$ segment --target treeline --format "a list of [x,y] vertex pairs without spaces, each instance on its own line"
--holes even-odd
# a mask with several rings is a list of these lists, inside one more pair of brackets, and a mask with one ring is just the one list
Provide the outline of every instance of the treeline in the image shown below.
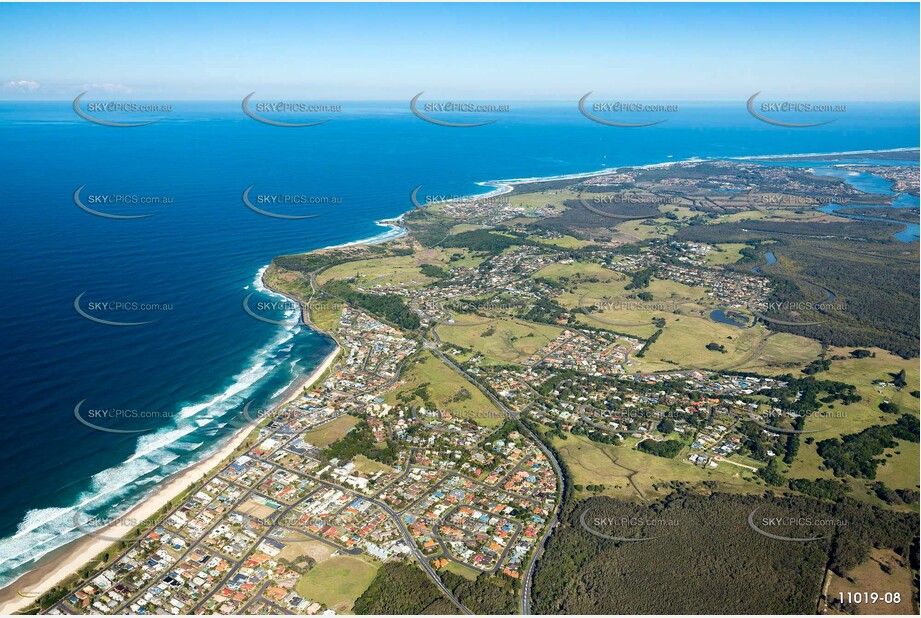
[[653,276],[656,272],[657,269],[653,267],[649,267],[629,273],[630,283],[624,287],[625,290],[640,289],[648,287]]
[[[838,402],[846,406],[861,400],[855,386],[841,382],[829,380],[818,380],[813,377],[797,377],[787,374],[778,378],[787,385],[766,390],[763,394],[775,400],[773,405],[781,411],[781,415],[769,417],[768,422],[774,426],[785,422],[787,412],[795,413],[792,423],[792,430],[801,431],[806,427],[806,419],[821,409],[822,405]],[[793,433],[783,435],[766,433],[758,424],[746,420],[740,426],[740,430],[745,437],[743,444],[755,459],[768,462],[769,466],[759,470],[759,475],[772,485],[780,486],[785,482],[775,464],[771,467],[770,451],[783,451],[783,463],[792,464],[800,448],[801,434]]]
[[[459,613],[456,607],[417,565],[406,562],[389,562],[381,567],[369,586],[354,603],[353,612],[362,615],[385,614],[432,614],[451,615]],[[517,614],[517,587],[515,581],[504,575],[481,574],[473,581],[448,571],[440,571],[439,576],[444,584],[461,603],[475,614]]]
[[497,254],[512,246],[521,245],[535,246],[540,244],[521,236],[512,234],[502,234],[485,229],[476,229],[448,236],[440,245],[446,248],[465,248],[471,251]]
[[752,220],[707,225],[692,226],[678,230],[675,235],[676,239],[716,244],[725,243],[745,243],[752,240],[759,240],[759,235],[787,237],[794,239],[798,237],[812,238],[809,242],[821,241],[833,236],[844,238],[860,238],[882,242],[888,242],[892,233],[899,231],[901,226],[886,223],[866,222],[828,222]]
[[475,614],[516,614],[518,609],[518,599],[515,581],[504,575],[491,575],[483,573],[477,576],[476,580],[470,580],[449,571],[441,571],[440,575],[443,582],[464,606],[471,610]]
[[[813,614],[827,563],[841,574],[868,559],[872,547],[888,548],[907,558],[918,528],[918,516],[877,509],[848,499],[835,504],[797,496],[779,498],[714,493],[708,496],[678,491],[653,504],[628,502],[605,497],[595,497],[567,506],[538,566],[533,586],[535,614]],[[754,510],[757,524],[765,517],[809,517],[846,525],[822,526],[822,538],[808,543],[779,541],[755,532],[747,523]],[[617,530],[604,528],[606,521],[643,521],[644,531]],[[615,536],[649,536],[645,542],[617,542],[592,534],[582,523],[599,533]],[[794,537],[813,536],[813,532],[792,527],[774,532]]]
[[550,324],[557,324],[566,316],[570,316],[566,323],[571,323],[573,320],[568,310],[553,299],[545,296],[538,297],[528,311],[521,314],[518,317],[534,322]]
[[921,497],[918,491],[910,489],[893,489],[889,488],[882,482],[875,482],[870,487],[877,497],[890,505],[916,505]]
[[424,275],[436,279],[443,279],[449,277],[450,273],[440,266],[432,264],[424,263],[419,266],[419,270]]
[[639,358],[644,357],[650,346],[660,337],[663,332],[663,328],[658,328],[645,342],[641,349],[634,355]]
[[842,499],[846,494],[848,490],[847,485],[840,481],[833,479],[825,479],[821,478],[813,479],[790,479],[787,486],[792,490],[817,498],[825,500],[836,501]]
[[826,439],[817,443],[817,450],[825,465],[833,470],[837,477],[850,476],[857,478],[875,479],[877,466],[884,460],[876,458],[888,448],[893,448],[897,446],[896,440],[902,440],[914,443],[919,443],[919,421],[916,417],[906,414],[899,417],[895,424],[882,426],[876,425],[869,427],[858,433],[842,435],[841,439],[835,438]]
[[357,290],[344,281],[338,280],[332,280],[323,286],[323,291],[357,308],[363,309],[372,314],[400,328],[407,330],[414,330],[419,328],[421,323],[417,314],[410,309],[401,297],[389,294],[381,295],[368,294]]
[[665,458],[674,458],[680,452],[683,447],[683,443],[677,440],[664,440],[658,441],[647,439],[641,442],[637,445],[637,449],[646,453]]
[[327,266],[341,259],[325,253],[305,253],[307,254],[285,255],[274,257],[273,264],[278,267],[286,270],[300,272],[304,274],[310,273],[324,266]]
[[394,614],[400,615],[419,614],[455,614],[458,610],[454,605],[419,567],[412,563],[404,562],[388,562],[381,567],[369,586],[354,603],[353,610],[356,614],[363,615]]
[[361,421],[340,439],[335,441],[322,451],[323,458],[328,461],[335,458],[341,461],[348,461],[360,454],[386,465],[391,465],[397,462],[399,458],[399,447],[390,440],[382,444],[376,442],[373,434],[365,421]]
[[[769,303],[778,310],[767,316],[776,319],[765,323],[770,329],[814,338],[830,345],[845,347],[881,347],[906,358],[918,356],[921,351],[918,335],[919,300],[917,292],[918,270],[917,243],[902,243],[891,238],[894,226],[868,222],[822,223],[747,221],[734,223],[687,227],[676,232],[676,238],[709,243],[744,242],[755,244],[760,240],[773,239],[778,242],[772,248],[779,261],[763,274],[771,279],[773,291]],[[748,273],[750,266],[739,263],[731,268]],[[850,238],[868,237],[872,242],[854,242]],[[777,320],[795,322],[817,322],[813,324],[783,324]],[[786,307],[797,308],[796,312],[779,310]],[[832,291],[836,297],[830,299],[825,289]],[[872,277],[872,285],[868,285],[868,272]]]
[[[568,199],[563,202],[564,206],[572,210],[578,209],[593,214],[600,219],[607,219],[607,226],[611,227],[627,220],[658,217],[663,215],[655,203],[641,203],[637,201],[630,201],[624,200],[616,201],[618,196],[616,194],[609,199],[598,200],[585,194],[583,198],[585,205],[577,199]],[[586,193],[610,193],[612,189],[599,187],[600,191],[586,191]],[[591,211],[584,206],[588,205]]]

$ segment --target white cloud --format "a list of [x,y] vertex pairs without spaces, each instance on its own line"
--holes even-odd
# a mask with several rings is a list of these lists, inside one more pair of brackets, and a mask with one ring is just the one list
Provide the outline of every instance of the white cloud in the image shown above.
[[22,80],[15,81],[11,80],[3,83],[3,89],[13,89],[31,93],[40,88],[40,84],[34,81]]

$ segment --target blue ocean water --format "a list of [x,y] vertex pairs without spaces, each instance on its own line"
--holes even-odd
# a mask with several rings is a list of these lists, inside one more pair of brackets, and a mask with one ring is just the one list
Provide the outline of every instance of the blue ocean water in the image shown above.
[[[327,338],[299,326],[282,326],[254,319],[242,309],[243,298],[254,292],[253,302],[274,300],[256,286],[258,271],[275,256],[372,237],[388,231],[374,222],[411,210],[410,192],[420,184],[422,195],[465,195],[487,190],[476,183],[492,179],[549,176],[687,159],[918,147],[918,104],[853,104],[838,122],[811,129],[785,129],[754,120],[741,104],[686,104],[664,124],[643,128],[615,128],[593,123],[579,114],[574,104],[520,104],[493,125],[466,129],[435,126],[412,116],[406,102],[347,104],[331,123],[309,128],[278,128],[244,117],[237,102],[174,102],[172,111],[157,125],[126,129],[98,126],[76,117],[68,102],[0,103],[0,108],[0,170],[4,188],[0,280],[6,349],[0,360],[5,386],[0,453],[4,474],[0,476],[0,586],[30,567],[36,559],[81,534],[74,521],[75,512],[112,518],[139,500],[158,481],[207,455],[230,435],[246,401],[265,406],[298,376],[309,373],[332,348]],[[253,184],[252,194],[336,198],[324,204],[259,204],[276,213],[320,215],[302,220],[265,217],[245,207],[240,195]],[[73,411],[79,402],[84,419],[90,410],[137,410],[141,417],[92,417],[93,423],[108,429],[149,430],[139,434],[98,431],[80,422]],[[112,205],[88,200],[102,196],[157,196],[161,203]],[[76,207],[73,194],[80,186],[82,203],[105,213],[155,216],[124,220],[96,217]],[[78,296],[80,309],[103,320],[151,323],[130,327],[105,325],[80,316],[73,305]],[[158,305],[156,310],[135,309],[133,303]],[[282,318],[284,311],[264,310],[267,316]],[[107,309],[115,301],[127,309]]]

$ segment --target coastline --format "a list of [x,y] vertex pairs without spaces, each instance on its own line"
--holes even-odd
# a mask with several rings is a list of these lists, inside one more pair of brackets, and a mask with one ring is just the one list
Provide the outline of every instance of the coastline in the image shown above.
[[[404,213],[394,218],[377,220],[373,223],[381,227],[386,227],[390,229],[377,235],[367,238],[336,245],[327,246],[314,250],[317,251],[363,245],[373,245],[385,243],[399,238],[408,234],[408,229],[402,226],[403,220],[407,213]],[[272,293],[278,293],[274,289]]]
[[[39,559],[36,566],[0,590],[0,614],[5,615],[25,609],[44,593],[76,573],[93,559],[114,545],[113,539],[128,534],[138,523],[154,516],[165,506],[195,483],[211,475],[222,461],[230,457],[246,440],[259,423],[257,419],[237,431],[231,439],[214,453],[159,483],[156,491],[143,499],[112,523],[69,543]],[[287,389],[282,401],[273,407],[273,411],[295,399],[303,390],[309,388],[329,369],[341,349],[337,345],[306,378],[294,382]],[[96,537],[103,534],[105,538]]]
[[862,155],[888,153],[907,152],[919,150],[921,146],[888,149],[844,151],[772,155],[768,154],[727,157],[693,157],[685,159],[640,165],[623,165],[592,171],[549,176],[530,177],[484,181],[476,182],[478,186],[495,187],[494,191],[447,200],[445,202],[457,201],[465,199],[485,199],[512,192],[517,185],[563,180],[573,180],[608,175],[618,170],[637,169],[652,169],[665,168],[678,164],[711,161],[750,161],[812,157],[851,155]]
[[[0,590],[0,614],[7,614],[27,608],[42,594],[73,575],[93,559],[113,545],[111,538],[129,533],[134,526],[115,522],[73,541],[47,554],[38,560],[35,566]],[[215,472],[214,468],[233,453],[246,439],[259,422],[255,421],[236,432],[226,444],[203,460],[195,463],[158,483],[157,488],[151,495],[143,498],[123,515],[118,520],[142,521],[154,515],[169,502],[186,491],[191,485]],[[468,199],[486,199],[513,192],[517,185],[558,180],[571,180],[608,175],[618,170],[664,168],[678,164],[715,160],[757,160],[820,156],[854,155],[918,150],[916,147],[894,149],[735,157],[693,158],[642,165],[618,166],[595,171],[549,176],[477,182],[477,185],[494,189],[485,193],[444,200],[450,202]],[[409,211],[397,217],[375,221],[377,225],[391,229],[369,238],[320,248],[313,251],[353,246],[382,244],[408,235],[408,229],[402,225]],[[302,381],[295,381],[287,388],[282,400],[273,410],[289,402],[305,389],[310,387],[331,365],[341,349],[337,344],[318,367]],[[266,284],[263,278],[268,265],[257,273],[257,282],[261,283],[264,291],[290,298]],[[301,323],[314,329],[305,313],[301,307]],[[100,539],[93,535],[107,533],[108,539]]]

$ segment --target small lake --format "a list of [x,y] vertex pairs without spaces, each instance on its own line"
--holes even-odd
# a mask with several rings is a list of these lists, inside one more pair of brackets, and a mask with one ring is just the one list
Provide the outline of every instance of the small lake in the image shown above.
[[755,273],[759,273],[761,268],[771,265],[777,262],[777,258],[773,252],[768,252],[764,254],[764,258],[766,259],[766,263],[762,264],[751,269]]
[[746,328],[749,324],[749,319],[741,313],[731,309],[720,308],[712,311],[709,315],[710,319],[716,322],[733,326],[740,328]]

